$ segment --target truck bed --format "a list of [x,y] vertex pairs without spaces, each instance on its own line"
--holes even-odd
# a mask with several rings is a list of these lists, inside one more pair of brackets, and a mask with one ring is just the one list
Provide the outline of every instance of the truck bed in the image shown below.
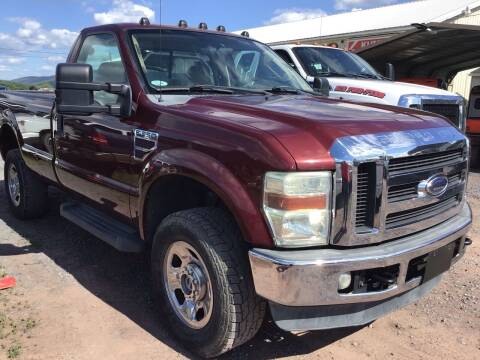
[[53,181],[56,181],[51,160],[53,159],[53,148],[51,138],[51,133],[50,114],[55,98],[55,92],[25,91],[6,91],[0,93],[0,112],[6,110],[11,112],[1,120],[15,123],[18,128],[19,132],[17,136],[21,137],[20,144],[23,150],[23,156],[25,161],[30,168],[41,175]]

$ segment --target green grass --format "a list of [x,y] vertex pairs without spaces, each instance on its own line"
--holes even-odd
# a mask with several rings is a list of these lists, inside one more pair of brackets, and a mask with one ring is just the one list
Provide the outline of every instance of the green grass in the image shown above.
[[7,353],[8,359],[14,359],[18,357],[21,353],[21,345],[19,344],[14,344],[8,348]]
[[9,81],[4,80],[0,80],[0,85],[5,86],[10,90],[28,90],[30,86],[26,85],[17,83]]
[[46,88],[53,88],[52,84],[48,82],[32,84],[33,85],[27,85],[5,80],[0,80],[0,84],[1,86],[5,86],[10,90],[28,90],[32,88],[33,87],[37,89]]
[[45,83],[38,83],[34,84],[35,87],[39,89],[47,88],[52,89],[53,89],[53,88],[52,84],[48,82],[43,82]]
[[25,331],[27,331],[33,329],[36,325],[36,321],[34,319],[28,318],[25,321]]
[[[0,351],[3,353],[0,358],[5,358],[5,354],[8,359],[18,359],[23,351],[22,344],[23,340],[31,337],[30,332],[39,324],[36,320],[30,316],[29,305],[22,297],[24,293],[19,293],[11,289],[0,292],[0,304],[2,308],[0,311]],[[0,265],[0,275],[5,275],[7,271]]]

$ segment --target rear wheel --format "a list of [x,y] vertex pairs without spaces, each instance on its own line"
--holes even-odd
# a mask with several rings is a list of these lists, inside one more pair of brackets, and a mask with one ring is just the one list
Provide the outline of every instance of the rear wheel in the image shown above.
[[34,173],[29,170],[24,163],[19,150],[15,149],[8,152],[5,160],[4,175],[5,191],[10,208],[16,217],[23,219],[30,219],[38,217],[44,214],[47,207],[48,199],[48,186]]
[[193,351],[204,357],[215,357],[249,340],[255,335],[263,321],[265,310],[265,303],[255,293],[247,255],[248,251],[234,222],[224,211],[214,208],[199,208],[180,212],[169,216],[161,223],[155,234],[152,252],[152,269],[155,292],[158,296],[160,309],[166,315],[165,322],[171,328],[172,334]]

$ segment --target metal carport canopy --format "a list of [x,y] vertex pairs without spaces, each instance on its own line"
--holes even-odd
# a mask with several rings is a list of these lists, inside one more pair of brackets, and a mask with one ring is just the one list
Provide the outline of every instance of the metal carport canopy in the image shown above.
[[438,23],[429,23],[427,24],[411,24],[413,29],[387,39],[381,43],[360,50],[356,53],[366,60],[380,72],[384,73],[386,62],[394,64],[397,78],[406,78],[423,77],[443,79],[448,82],[460,71],[480,66],[480,26]]

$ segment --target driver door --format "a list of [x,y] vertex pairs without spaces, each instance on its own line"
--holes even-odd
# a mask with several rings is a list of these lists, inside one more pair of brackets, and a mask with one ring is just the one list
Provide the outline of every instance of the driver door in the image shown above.
[[[55,136],[57,175],[62,185],[89,199],[104,210],[115,213],[130,220],[129,197],[135,190],[134,177],[131,173],[131,165],[133,150],[133,114],[130,118],[123,118],[106,114],[94,114],[90,116],[60,116],[57,120],[57,130]],[[126,72],[121,57],[116,37],[111,33],[88,35],[84,40],[77,57],[76,62],[90,64],[93,69],[93,81],[99,83],[128,83]],[[117,103],[119,96],[101,91],[94,94],[95,103],[102,105],[111,105]]]

